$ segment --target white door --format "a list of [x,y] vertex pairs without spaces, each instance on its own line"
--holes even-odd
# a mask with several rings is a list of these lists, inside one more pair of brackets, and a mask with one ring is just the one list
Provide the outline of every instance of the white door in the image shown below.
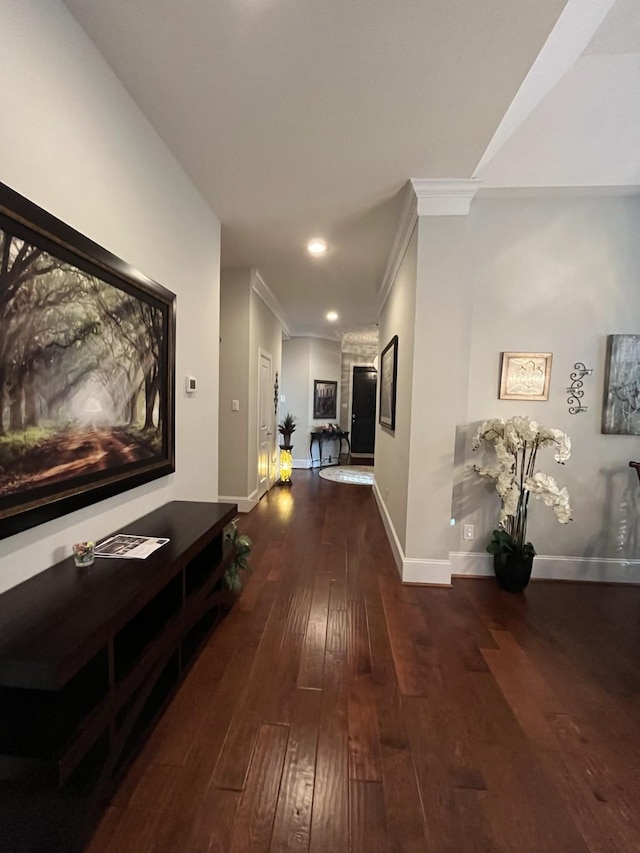
[[272,365],[271,356],[260,350],[259,359],[258,407],[258,501],[271,486],[271,458],[274,452],[273,425],[273,398]]

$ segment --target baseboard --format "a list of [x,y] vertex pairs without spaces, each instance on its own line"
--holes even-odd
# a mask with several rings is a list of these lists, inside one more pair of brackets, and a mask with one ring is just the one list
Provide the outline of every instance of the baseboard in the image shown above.
[[486,553],[468,552],[450,552],[452,577],[478,577],[493,576],[494,573],[493,568],[492,556]]
[[226,496],[219,496],[219,501],[222,502],[235,503],[238,507],[238,512],[245,514],[250,512],[258,503],[257,496],[257,490],[254,490],[248,497]]
[[[419,559],[406,557],[392,521],[376,483],[374,483],[373,492],[391,548],[400,578],[404,583],[440,586],[451,586],[451,577],[489,577],[494,575],[491,554],[475,552],[450,552],[450,560]],[[610,558],[593,558],[539,555],[535,558],[532,580],[541,579],[607,583],[640,584],[640,559],[629,560]]]
[[[313,460],[313,464],[308,458],[304,459],[295,459],[295,457],[292,461],[292,469],[307,469],[314,468],[319,470],[322,467],[319,462],[317,458]],[[334,462],[329,464],[335,464]]]
[[299,459],[293,458],[292,461],[292,465],[293,469],[307,469],[311,467],[311,461],[307,458],[303,459]]
[[451,564],[449,560],[436,560],[408,558],[405,555],[389,513],[380,493],[376,482],[374,482],[373,493],[382,519],[401,580],[405,583],[439,586],[451,586]]
[[379,491],[378,484],[374,480],[373,487],[373,492],[390,545],[395,562],[401,579],[403,574],[403,567],[404,555],[403,550],[396,533],[395,528],[389,515],[388,511]]
[[[640,560],[623,560],[612,558],[593,558],[539,555],[535,557],[532,575],[532,580],[541,579],[636,584],[640,584]],[[473,552],[450,552],[452,576],[465,577],[474,577],[493,576],[493,558],[490,554]]]
[[430,586],[451,587],[451,562],[446,560],[405,558],[404,562],[402,579],[404,583],[426,585]]

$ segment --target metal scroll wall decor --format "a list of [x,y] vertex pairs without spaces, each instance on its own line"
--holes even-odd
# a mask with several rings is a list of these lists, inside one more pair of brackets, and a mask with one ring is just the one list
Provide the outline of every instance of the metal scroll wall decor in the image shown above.
[[570,414],[576,414],[587,411],[588,407],[582,404],[584,394],[583,385],[583,381],[584,377],[593,373],[593,369],[587,369],[584,363],[578,362],[574,365],[573,372],[570,373],[570,385],[566,390],[569,395],[567,401],[569,408],[568,410]]

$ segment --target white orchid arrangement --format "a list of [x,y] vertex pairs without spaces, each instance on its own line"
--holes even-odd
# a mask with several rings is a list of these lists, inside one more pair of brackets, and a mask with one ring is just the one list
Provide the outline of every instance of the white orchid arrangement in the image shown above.
[[484,443],[493,447],[494,455],[493,464],[475,465],[474,470],[482,476],[494,480],[501,499],[499,522],[500,530],[494,532],[494,538],[487,550],[494,554],[501,550],[516,550],[533,556],[535,552],[532,545],[526,542],[526,530],[529,499],[531,495],[553,509],[558,521],[564,525],[572,519],[567,487],[560,488],[554,478],[541,472],[534,472],[539,447],[555,447],[554,460],[563,465],[571,456],[571,443],[569,437],[560,430],[544,427],[526,417],[514,417],[506,421],[499,419],[488,420],[480,425],[471,445],[475,451]]

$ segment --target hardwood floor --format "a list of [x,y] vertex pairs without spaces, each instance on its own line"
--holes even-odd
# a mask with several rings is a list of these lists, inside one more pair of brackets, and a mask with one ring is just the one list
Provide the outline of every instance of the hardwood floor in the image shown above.
[[274,488],[239,526],[254,538],[253,571],[240,600],[209,641],[108,808],[89,848],[90,853],[160,851],[164,853],[251,853],[259,851],[467,853],[497,851],[524,853],[626,853],[640,850],[640,588],[532,582],[523,597],[501,592],[492,579],[456,579],[451,589],[401,586],[370,488],[323,481],[316,472],[296,471],[291,489]]

